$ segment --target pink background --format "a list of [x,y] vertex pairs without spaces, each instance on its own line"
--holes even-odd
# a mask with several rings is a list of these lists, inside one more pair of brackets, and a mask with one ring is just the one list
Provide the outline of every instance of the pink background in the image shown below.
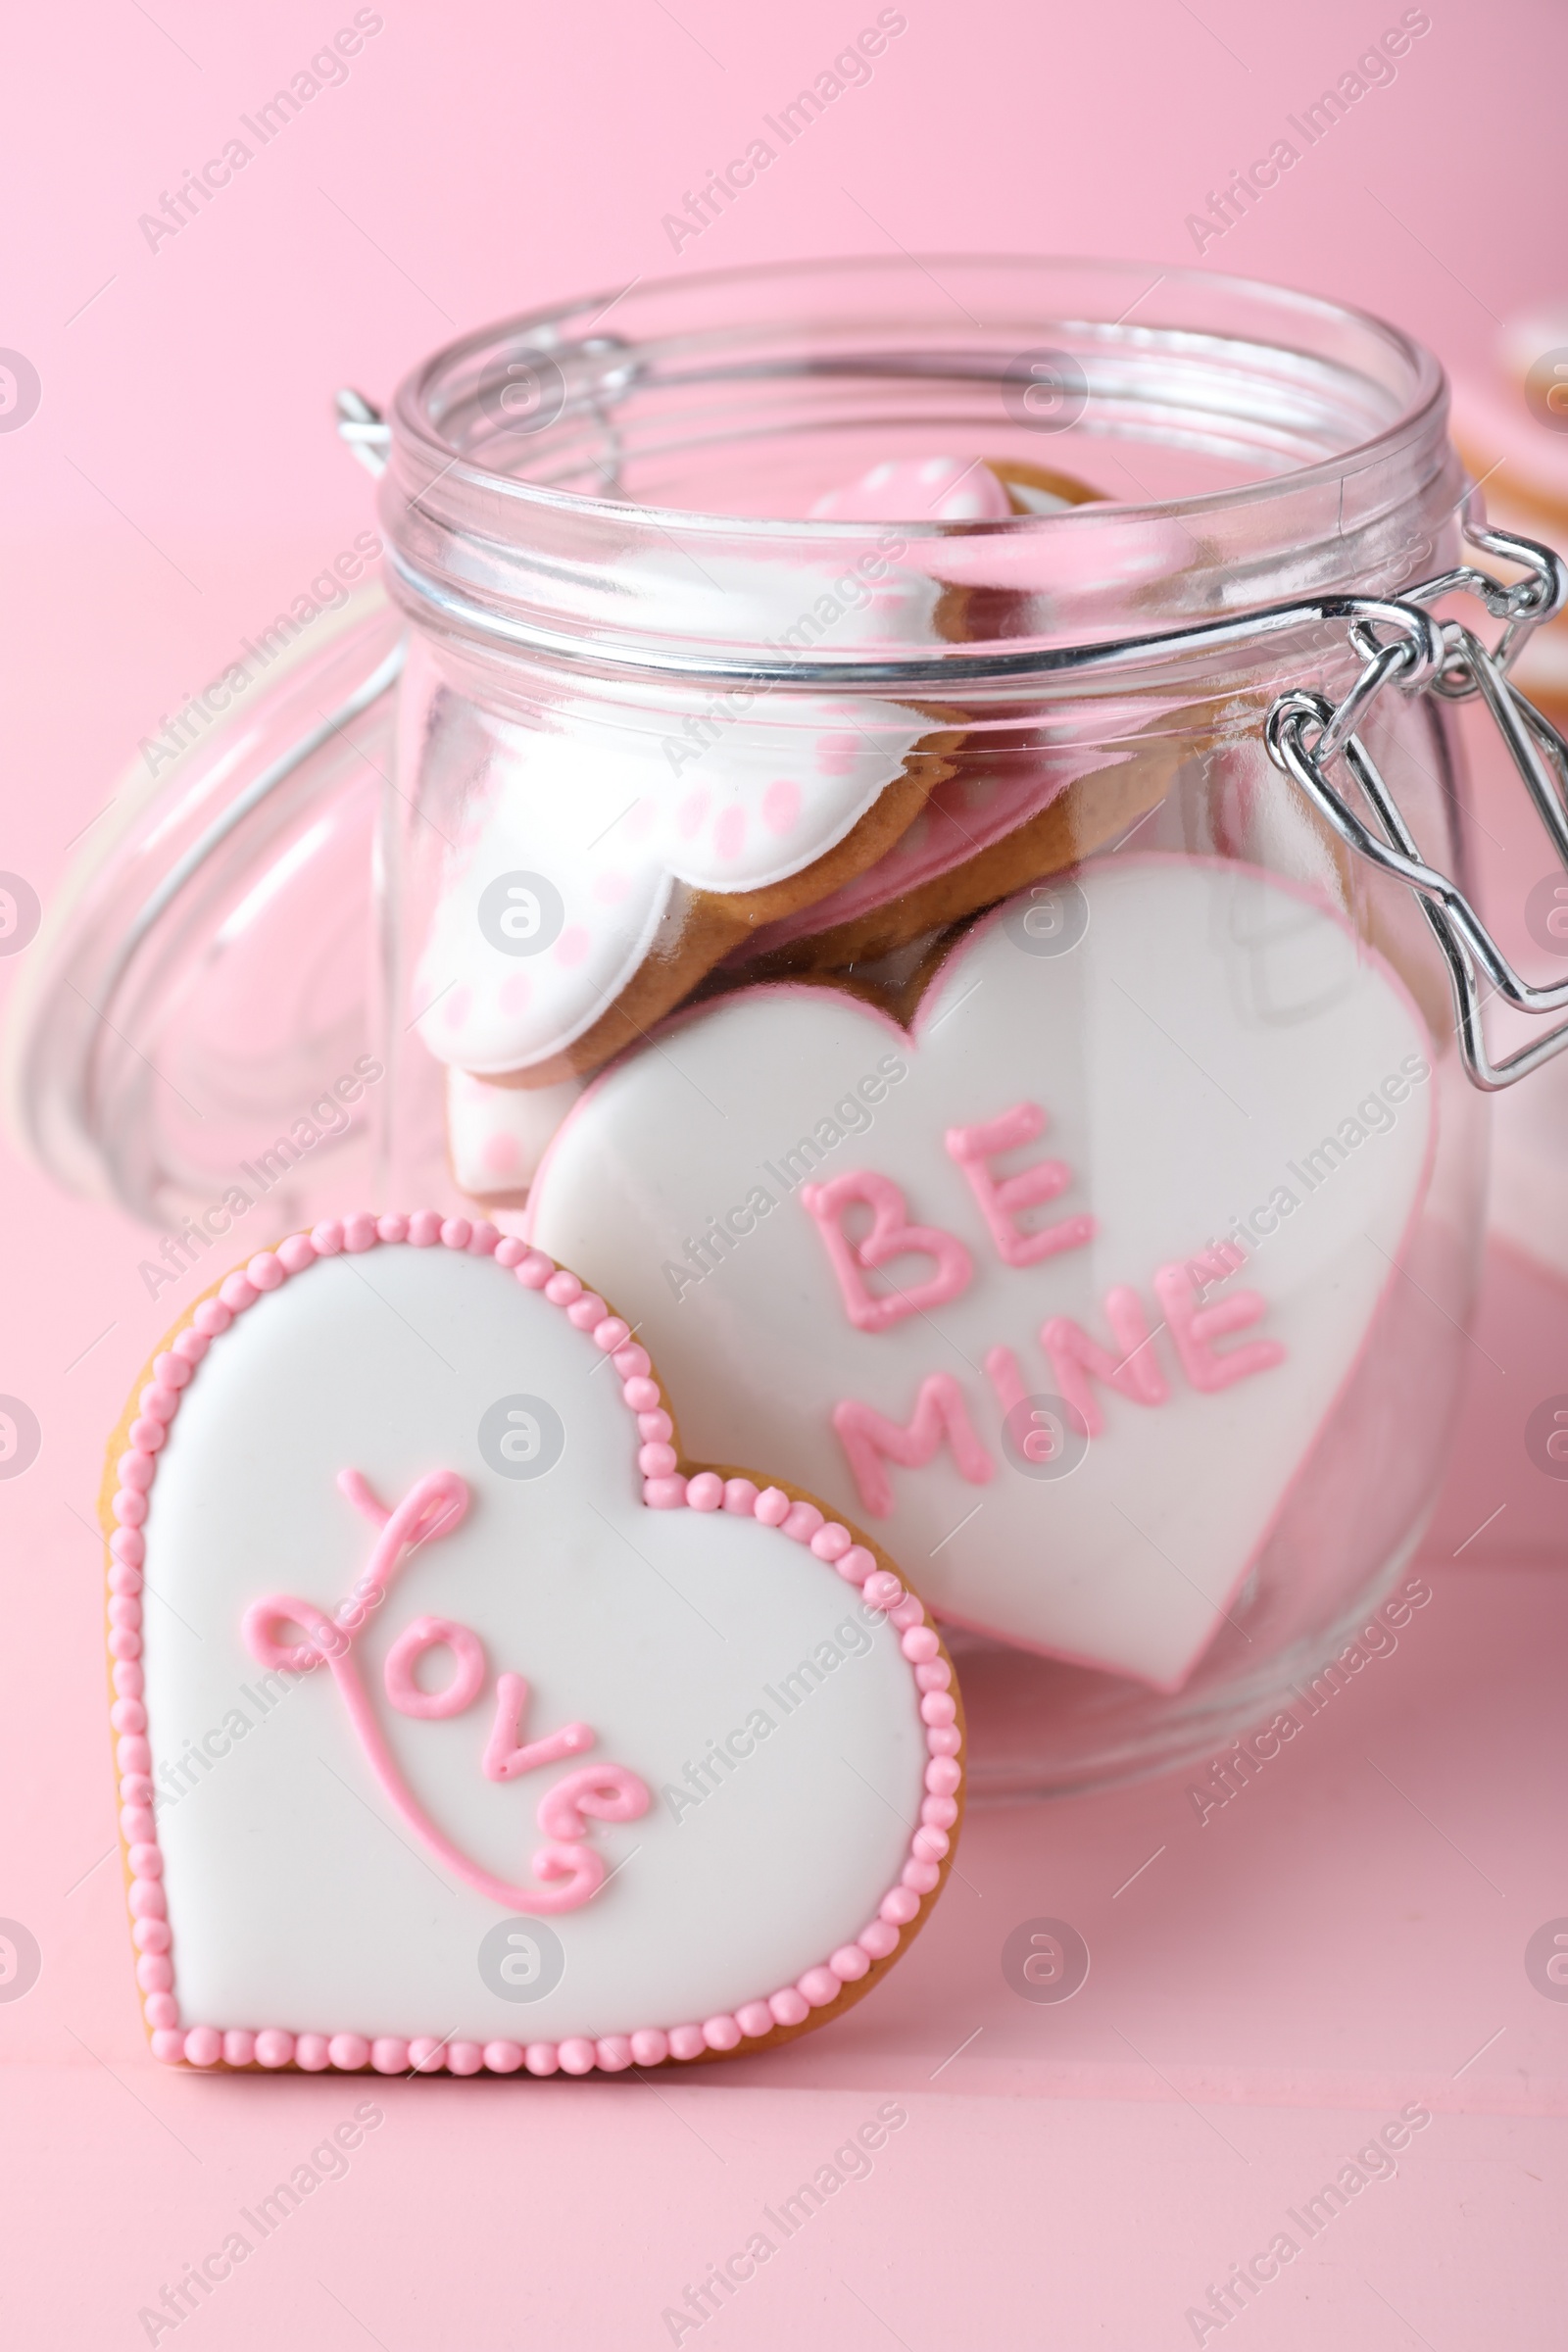
[[[136,1281],[142,1234],[113,1212],[63,1200],[8,1151],[0,1240],[0,1389],[26,1397],[45,1428],[41,1458],[0,1493],[0,1784],[6,1792],[0,1909],[37,1936],[44,1974],[0,2015],[11,2341],[76,2347],[146,2341],[135,2314],[367,2095],[386,2116],[351,2163],[187,2323],[194,2342],[415,2348],[668,2343],[660,2313],[890,2095],[910,2117],[877,2161],[700,2332],[706,2344],[1159,2346],[1195,2340],[1184,2314],[1407,2100],[1433,2110],[1394,2180],[1376,2183],[1232,2325],[1255,2347],[1544,2345],[1557,2340],[1568,2014],[1526,1980],[1525,1938],[1568,1906],[1560,1686],[1565,1489],[1539,1476],[1520,1442],[1528,1409],[1568,1383],[1563,1295],[1513,1259],[1494,1259],[1453,1480],[1428,1549],[1436,1601],[1326,1719],[1202,1830],[1179,1780],[1073,1805],[975,1817],[935,1925],[875,2000],[785,2057],[639,2085],[176,2080],[143,2053],[118,1880],[101,1666],[101,1555],[92,1518],[103,1437],[166,1314]],[[677,259],[661,220],[876,16],[874,6],[815,0],[773,12],[634,0],[571,9],[387,5],[344,86],[324,91],[180,234],[149,252],[136,220],[354,17],[351,6],[32,12],[9,27],[10,118],[1,164],[9,252],[0,333],[42,376],[39,413],[0,444],[7,527],[4,794],[0,860],[48,897],[138,740],[367,524],[370,488],[332,438],[329,396],[348,381],[378,399],[436,342],[510,310],[636,275],[826,252],[989,248],[1197,259],[1184,220],[1400,15],[1370,0],[1291,11],[1164,0],[1079,11],[916,0],[878,67]],[[1560,291],[1561,130],[1568,23],[1558,8],[1434,1],[1430,33],[1204,260],[1367,304],[1464,365],[1485,365],[1499,318]],[[1026,2006],[1004,1984],[997,1955],[1011,1927],[1040,1913],[1074,1921],[1095,1954],[1090,1983],[1063,2008]]]

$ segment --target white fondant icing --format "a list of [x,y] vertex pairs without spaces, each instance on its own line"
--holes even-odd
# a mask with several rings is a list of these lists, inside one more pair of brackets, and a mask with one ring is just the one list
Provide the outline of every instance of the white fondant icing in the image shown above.
[[[396,1245],[315,1264],[242,1314],[199,1366],[160,1458],[148,1519],[144,1669],[154,1775],[239,1709],[248,1726],[158,1817],[182,2024],[551,2041],[700,2020],[785,1985],[861,1929],[902,1870],[928,1762],[910,1670],[886,1621],[868,1621],[858,1593],[803,1546],[750,1519],[643,1506],[635,1426],[609,1361],[552,1306],[488,1258]],[[374,1535],[334,1484],[345,1466],[361,1470],[382,1502],[397,1502],[425,1471],[456,1470],[472,1490],[466,1519],[410,1558],[355,1646],[373,1704],[417,1801],[454,1843],[501,1878],[527,1881],[543,1791],[586,1761],[621,1763],[655,1793],[643,1820],[591,1825],[612,1876],[585,1907],[547,1921],[566,1953],[560,1985],[535,2002],[505,2000],[479,1977],[480,1940],[507,1913],[442,1869],[391,1810],[324,1667],[258,1694],[263,1676],[240,1635],[246,1605],[278,1591],[334,1608],[363,1572]],[[382,1670],[394,1638],[421,1613],[466,1624],[483,1640],[490,1675],[476,1703],[449,1721],[416,1721],[387,1706]],[[527,1678],[529,1738],[581,1719],[599,1734],[589,1754],[498,1785],[480,1770],[501,1670]],[[565,1449],[543,1477],[498,1475],[477,1435],[487,1407],[518,1393],[545,1398],[561,1416]],[[677,1818],[661,1793],[760,1708],[774,1720],[751,1755]],[[420,1673],[429,1689],[451,1678],[444,1653]],[[816,1655],[818,1682],[786,1680]],[[827,1641],[845,1654],[829,1669],[817,1654]]]
[[465,1193],[479,1200],[518,1192],[529,1186],[550,1141],[586,1083],[575,1078],[555,1086],[535,1088],[498,1085],[456,1068],[447,1069],[447,1128],[449,1152],[456,1181]]
[[[1088,928],[1068,953],[1037,955],[1019,941],[1027,898],[1000,909],[956,952],[922,1003],[913,1041],[855,1001],[825,989],[753,989],[677,1021],[590,1088],[556,1139],[531,1194],[532,1238],[612,1295],[673,1382],[687,1442],[705,1458],[744,1460],[758,1453],[874,1531],[931,1604],[993,1633],[1171,1687],[1182,1681],[1211,1637],[1361,1350],[1424,1190],[1436,1115],[1430,1080],[1405,1083],[1403,1102],[1310,1188],[1299,1167],[1400,1066],[1424,1068],[1425,1028],[1401,984],[1338,916],[1253,869],[1199,860],[1115,858],[1081,874]],[[1000,1344],[1015,1350],[1028,1395],[1059,1390],[1038,1337],[1045,1319],[1065,1314],[1108,1347],[1107,1290],[1137,1290],[1171,1396],[1150,1407],[1095,1384],[1105,1426],[1070,1476],[1040,1480],[1008,1463],[985,1356]],[[963,1295],[874,1332],[852,1329],[821,1237],[799,1189],[854,1169],[875,1171],[903,1187],[908,1219],[960,1237],[975,1266]],[[1298,1201],[1210,1300],[1249,1287],[1267,1302],[1263,1320],[1218,1348],[1275,1340],[1287,1360],[1207,1395],[1182,1375],[1151,1281],[1159,1266],[1192,1258],[1280,1188]],[[1047,1157],[1066,1162],[1071,1186],[1020,1221],[1023,1231],[1088,1211],[1099,1225],[1092,1242],[1021,1268],[1003,1263],[963,1173],[943,1148],[947,1128],[991,1121],[1025,1100],[1048,1114],[1041,1141],[996,1158],[999,1179]],[[997,1470],[988,1485],[961,1478],[946,1446],[925,1468],[890,1467],[893,1515],[869,1518],[829,1416],[851,1397],[905,1425],[929,1375],[952,1375]],[[864,1277],[873,1294],[928,1282],[933,1258],[913,1253]],[[870,1107],[854,1091],[889,1052],[905,1070]],[[711,1226],[760,1188],[771,1199],[743,1212],[721,1248]],[[850,1210],[852,1240],[869,1220]]]
[[[701,715],[693,729],[609,724],[603,707],[567,703],[551,709],[547,732],[485,715],[483,772],[474,778],[464,833],[452,850],[415,985],[420,1037],[437,1058],[482,1074],[523,1069],[562,1051],[594,1026],[646,960],[678,883],[719,895],[745,894],[787,879],[824,856],[858,824],[933,724],[921,713],[898,704],[755,692],[713,700],[718,716]],[[538,890],[519,900],[509,944],[501,944],[485,893],[511,874],[542,877],[552,896],[541,909]]]
[[667,633],[681,640],[707,638],[716,649],[756,645],[801,658],[841,656],[848,650],[925,645],[936,641],[941,589],[911,556],[894,521],[831,543],[803,533],[791,558],[706,544],[701,537],[656,543],[623,560],[618,571],[632,597],[656,605]]

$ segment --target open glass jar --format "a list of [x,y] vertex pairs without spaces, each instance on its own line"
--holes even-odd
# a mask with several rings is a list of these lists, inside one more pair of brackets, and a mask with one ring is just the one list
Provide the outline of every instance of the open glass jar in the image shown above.
[[[636,1326],[668,1386],[689,1457],[803,1486],[873,1533],[957,1634],[977,1795],[1079,1788],[1205,1753],[1289,1702],[1405,1573],[1437,1488],[1461,1373],[1484,1215],[1485,1099],[1467,1080],[1444,937],[1400,876],[1365,856],[1321,779],[1335,725],[1437,870],[1465,877],[1466,789],[1442,694],[1416,692],[1444,660],[1422,610],[1390,600],[1456,565],[1464,489],[1436,363],[1392,328],[1325,303],[1201,273],[1018,261],[844,264],[697,277],[516,319],[442,351],[401,387],[388,428],[360,404],[349,431],[378,461],[390,589],[409,625],[391,769],[377,823],[373,1031],[383,1200],[491,1216],[569,1264]],[[367,625],[365,679],[389,657],[380,619]]]

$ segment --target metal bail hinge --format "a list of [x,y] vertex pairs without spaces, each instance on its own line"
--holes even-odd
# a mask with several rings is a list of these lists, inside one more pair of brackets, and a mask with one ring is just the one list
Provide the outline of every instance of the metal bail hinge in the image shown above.
[[373,477],[378,477],[385,469],[390,456],[391,428],[378,409],[355,389],[346,388],[337,392],[335,404],[338,435],[344,444]]
[[[1481,1017],[1488,991],[1535,1018],[1568,1011],[1568,981],[1537,988],[1521,978],[1453,878],[1429,864],[1356,729],[1383,687],[1394,682],[1407,694],[1433,692],[1449,701],[1478,697],[1486,704],[1568,878],[1568,742],[1511,682],[1506,671],[1535,627],[1554,616],[1568,599],[1568,568],[1550,549],[1513,535],[1467,525],[1464,534],[1472,546],[1525,567],[1528,577],[1510,587],[1468,565],[1418,584],[1396,600],[1437,636],[1436,659],[1423,659],[1421,631],[1380,642],[1370,619],[1353,620],[1348,637],[1363,665],[1358,679],[1337,708],[1322,696],[1296,690],[1279,698],[1269,712],[1264,737],[1270,754],[1349,850],[1414,891],[1449,969],[1460,1048],[1471,1079],[1483,1091],[1499,1091],[1568,1048],[1568,1019],[1498,1062],[1490,1057]],[[1492,651],[1458,621],[1435,622],[1424,607],[1456,591],[1475,595],[1504,626]],[[1342,760],[1371,819],[1370,824],[1326,773]]]

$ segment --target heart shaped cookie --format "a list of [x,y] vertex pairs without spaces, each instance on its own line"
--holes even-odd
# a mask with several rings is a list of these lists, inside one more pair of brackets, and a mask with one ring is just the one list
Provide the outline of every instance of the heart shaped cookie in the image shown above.
[[746,990],[675,1021],[583,1095],[550,1148],[530,1197],[530,1237],[612,1293],[666,1367],[703,1453],[745,1457],[761,1451],[816,1493],[880,1529],[906,1576],[942,1614],[1037,1648],[1175,1689],[1192,1669],[1283,1508],[1364,1348],[1425,1193],[1436,1115],[1423,1022],[1400,979],[1330,906],[1256,869],[1203,858],[1116,857],[1007,903],[962,938],[923,996],[910,1034],[837,989],[790,986]]
[[683,1465],[665,1396],[629,1327],[570,1273],[491,1226],[425,1214],[330,1222],[256,1257],[204,1300],[156,1359],[113,1449],[107,1484],[115,1726],[138,1976],[157,2056],[193,2064],[580,2073],[700,2057],[786,2037],[858,1998],[921,1922],[944,1878],[959,1809],[961,1731],[951,1670],[921,1606],[871,1549],[797,1492]]

